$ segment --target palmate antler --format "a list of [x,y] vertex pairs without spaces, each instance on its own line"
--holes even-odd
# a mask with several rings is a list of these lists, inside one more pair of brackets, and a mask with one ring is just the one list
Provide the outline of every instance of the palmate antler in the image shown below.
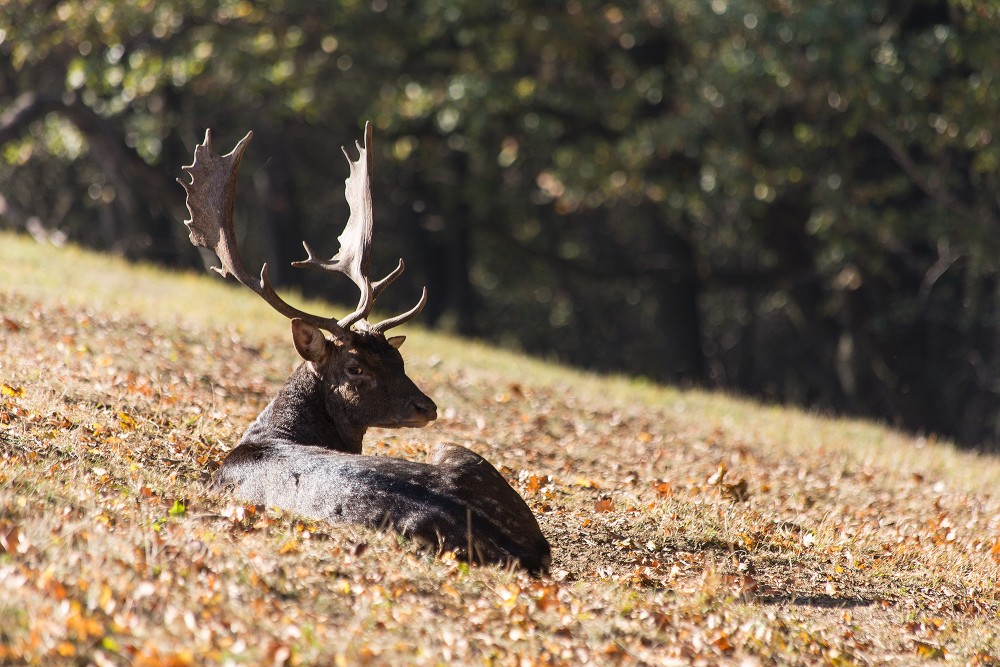
[[233,229],[233,217],[237,175],[241,160],[252,136],[250,131],[229,154],[221,157],[213,152],[211,130],[207,130],[204,142],[196,146],[192,165],[181,168],[190,176],[190,183],[177,179],[184,188],[190,219],[185,221],[192,244],[212,250],[219,258],[221,266],[212,268],[223,276],[230,275],[259,295],[277,311],[289,318],[299,318],[336,336],[343,336],[352,327],[382,333],[415,317],[426,303],[426,287],[416,307],[406,312],[373,325],[366,321],[378,296],[404,269],[403,261],[386,277],[372,284],[368,276],[373,224],[371,189],[372,158],[369,150],[372,134],[371,123],[365,123],[365,145],[356,144],[360,156],[355,162],[344,149],[350,165],[350,173],[345,182],[345,193],[351,211],[347,225],[339,238],[340,250],[329,260],[319,260],[309,245],[303,242],[308,258],[291,264],[298,267],[310,266],[347,275],[359,288],[361,295],[357,310],[340,320],[312,315],[290,305],[277,295],[270,283],[265,262],[258,282],[248,272],[240,256]]

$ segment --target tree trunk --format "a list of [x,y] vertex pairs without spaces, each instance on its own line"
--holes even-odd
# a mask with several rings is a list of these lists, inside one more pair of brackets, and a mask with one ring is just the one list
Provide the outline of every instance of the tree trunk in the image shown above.
[[288,141],[280,139],[285,133],[266,130],[255,134],[258,152],[267,162],[254,173],[254,186],[260,206],[265,254],[270,276],[273,282],[284,287],[292,285],[302,288],[306,285],[304,272],[291,269],[291,262],[304,258],[302,229],[300,224],[301,214],[298,208],[298,197]]
[[702,284],[698,274],[693,246],[688,239],[679,234],[664,220],[658,220],[654,226],[657,247],[669,260],[670,266],[654,273],[654,294],[659,306],[656,312],[656,326],[660,339],[661,358],[657,360],[657,367],[660,375],[669,382],[685,384],[701,384],[705,378],[705,360],[702,345],[702,332],[699,302]]

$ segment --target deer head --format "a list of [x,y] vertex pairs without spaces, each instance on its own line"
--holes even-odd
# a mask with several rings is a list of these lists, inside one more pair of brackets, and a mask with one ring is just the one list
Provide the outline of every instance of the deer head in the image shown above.
[[360,156],[355,160],[344,150],[350,166],[345,189],[351,216],[339,238],[339,250],[330,260],[319,260],[310,245],[303,243],[308,258],[292,264],[297,267],[311,267],[348,276],[361,291],[357,309],[342,319],[314,315],[295,308],[278,296],[269,281],[266,262],[261,269],[259,281],[248,272],[240,256],[233,229],[233,214],[239,165],[253,134],[249,132],[228,155],[220,156],[213,152],[211,130],[206,131],[204,142],[196,146],[192,165],[183,168],[191,181],[177,180],[184,187],[190,219],[185,221],[192,244],[214,251],[222,266],[212,268],[222,276],[232,276],[259,295],[278,312],[291,319],[293,342],[307,372],[320,381],[327,413],[334,419],[345,420],[362,429],[372,426],[422,426],[436,418],[436,406],[405,374],[402,358],[398,351],[404,336],[385,337],[385,332],[417,316],[426,302],[426,287],[416,305],[409,311],[374,324],[366,321],[380,293],[405,270],[402,258],[395,269],[381,280],[371,282],[369,272],[373,222],[371,190],[372,157],[369,151],[372,135],[371,125],[366,123],[364,145],[355,143]]

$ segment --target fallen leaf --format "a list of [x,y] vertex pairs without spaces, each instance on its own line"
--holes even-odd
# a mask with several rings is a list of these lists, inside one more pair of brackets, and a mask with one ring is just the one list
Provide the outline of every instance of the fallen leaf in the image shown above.
[[26,392],[23,386],[15,387],[5,383],[0,382],[0,394],[11,397],[18,398],[25,396]]
[[123,430],[134,430],[137,428],[137,424],[134,418],[125,412],[121,411],[118,412],[119,424]]
[[526,492],[533,494],[538,492],[541,487],[543,482],[545,478],[539,476],[535,474],[531,474],[527,481],[526,488]]
[[105,634],[105,630],[103,626],[99,621],[92,617],[86,617],[77,612],[67,618],[65,622],[67,629],[75,635],[80,641],[86,641],[92,637],[101,637]]
[[720,463],[717,468],[715,472],[707,478],[707,483],[711,485],[721,484],[727,472],[727,468],[724,464]]
[[512,584],[508,585],[502,585],[497,587],[496,592],[501,599],[505,608],[510,609],[516,606],[521,589],[517,584]]
[[942,660],[946,658],[947,652],[943,647],[933,643],[920,640],[913,640],[917,655],[924,659]]
[[722,635],[712,642],[712,644],[719,652],[726,653],[732,651],[734,648],[733,644],[730,641],[728,636]]
[[722,484],[722,492],[724,496],[736,502],[746,502],[749,498],[748,482],[744,479],[740,479],[736,484]]
[[594,506],[595,511],[599,513],[607,513],[615,511],[615,505],[613,499],[608,498],[595,501]]
[[357,651],[357,656],[360,662],[364,664],[370,663],[380,656],[381,650],[380,648],[368,646],[362,646]]
[[601,651],[602,654],[608,656],[618,656],[624,653],[623,649],[615,642],[613,641],[605,645]]
[[558,597],[558,587],[554,585],[546,585],[538,584],[533,592],[535,595],[535,602],[539,609],[545,611],[550,609],[557,608],[560,604]]
[[61,641],[56,647],[56,652],[62,657],[71,657],[76,655],[76,650],[75,646],[71,643],[67,641]]
[[671,483],[667,482],[662,482],[658,483],[654,483],[654,488],[656,492],[659,497],[668,497],[673,495],[673,491]]
[[29,542],[21,533],[18,526],[4,523],[0,523],[0,553],[18,553],[22,554],[26,553],[30,546]]
[[273,665],[282,665],[289,664],[292,657],[292,652],[291,648],[278,642],[273,642],[269,647],[267,652],[269,660],[268,662]]

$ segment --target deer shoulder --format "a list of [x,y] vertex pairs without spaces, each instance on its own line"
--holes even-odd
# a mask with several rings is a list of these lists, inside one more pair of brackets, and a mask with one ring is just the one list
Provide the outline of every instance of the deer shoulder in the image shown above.
[[362,455],[363,439],[368,428],[422,427],[437,418],[437,407],[406,374],[400,351],[404,336],[386,336],[387,331],[416,317],[426,301],[426,289],[413,309],[375,324],[367,320],[379,295],[404,269],[403,261],[383,279],[372,281],[368,275],[372,234],[370,125],[366,125],[364,145],[357,144],[358,160],[349,159],[350,170],[345,189],[351,212],[336,255],[324,261],[306,244],[307,259],[293,264],[345,275],[360,289],[358,308],[343,318],[323,317],[301,311],[280,298],[270,284],[265,263],[258,282],[245,268],[232,229],[238,167],[253,134],[245,136],[231,153],[220,157],[212,151],[210,131],[195,151],[194,163],[185,169],[191,182],[184,182],[190,219],[186,221],[193,244],[213,250],[220,260],[219,274],[234,277],[291,320],[293,345],[303,361],[221,464],[213,482],[245,501],[282,508],[310,517],[375,527],[389,527],[433,549],[451,551],[473,562],[516,563],[532,571],[548,569],[551,549],[528,506],[489,462],[464,447],[440,444],[426,462]]

